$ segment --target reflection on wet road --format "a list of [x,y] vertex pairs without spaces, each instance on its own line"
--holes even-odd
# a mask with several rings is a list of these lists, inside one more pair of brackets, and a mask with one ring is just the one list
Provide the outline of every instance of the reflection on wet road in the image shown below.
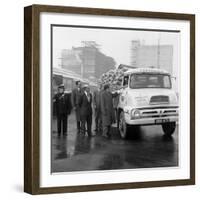
[[106,139],[100,135],[96,135],[90,138],[82,135],[77,135],[75,130],[70,130],[70,128],[67,136],[58,137],[55,131],[52,134],[52,172],[88,171],[95,170],[127,169],[140,168],[161,167],[178,166],[178,126],[172,138],[164,138],[161,126],[147,126],[145,127],[141,127],[137,132],[133,132],[134,136],[127,140],[122,140],[117,132],[117,128],[112,128],[112,135],[111,139]]

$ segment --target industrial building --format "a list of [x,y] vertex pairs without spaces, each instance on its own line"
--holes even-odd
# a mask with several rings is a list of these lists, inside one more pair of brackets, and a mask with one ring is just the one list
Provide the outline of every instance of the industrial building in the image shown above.
[[160,46],[159,41],[157,45],[150,45],[140,44],[142,43],[138,40],[135,40],[131,41],[131,66],[138,67],[154,67],[166,70],[167,71],[171,74],[172,74],[173,64],[173,46],[171,45],[161,45]]

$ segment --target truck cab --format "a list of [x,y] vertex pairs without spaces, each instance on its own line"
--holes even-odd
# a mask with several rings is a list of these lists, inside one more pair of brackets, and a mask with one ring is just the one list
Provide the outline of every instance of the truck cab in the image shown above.
[[161,125],[163,131],[165,135],[170,136],[174,133],[178,119],[178,98],[176,92],[172,89],[172,85],[171,76],[167,71],[161,69],[153,68],[137,68],[133,69],[130,69],[124,73],[119,99],[117,110],[117,116],[119,132],[122,138],[126,138],[130,134],[134,134],[134,127],[138,126],[151,125]]

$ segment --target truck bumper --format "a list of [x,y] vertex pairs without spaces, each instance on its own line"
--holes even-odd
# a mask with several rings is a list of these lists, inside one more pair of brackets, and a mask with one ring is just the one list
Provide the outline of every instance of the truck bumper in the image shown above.
[[127,124],[132,125],[152,125],[161,124],[169,122],[178,122],[179,118],[178,117],[179,113],[178,112],[178,107],[162,107],[164,108],[158,107],[154,107],[156,108],[151,109],[153,108],[142,109],[144,108],[138,109],[140,112],[140,117],[139,117],[135,119],[131,118],[130,112],[126,112],[125,115],[125,120]]
[[154,125],[158,124],[157,125],[169,122],[178,122],[178,117],[158,117],[156,118],[147,118],[143,119],[145,118],[130,120],[132,119],[126,119],[126,123],[130,125]]

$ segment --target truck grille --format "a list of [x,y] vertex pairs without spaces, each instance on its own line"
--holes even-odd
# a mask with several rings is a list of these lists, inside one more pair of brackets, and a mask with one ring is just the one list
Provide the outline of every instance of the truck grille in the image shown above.
[[169,96],[161,95],[157,96],[152,96],[150,100],[150,104],[168,104],[169,102]]
[[173,106],[175,107],[171,106],[173,107],[156,107],[148,108],[140,109],[141,114],[141,118],[152,118],[169,117],[174,117],[178,116],[178,106]]

